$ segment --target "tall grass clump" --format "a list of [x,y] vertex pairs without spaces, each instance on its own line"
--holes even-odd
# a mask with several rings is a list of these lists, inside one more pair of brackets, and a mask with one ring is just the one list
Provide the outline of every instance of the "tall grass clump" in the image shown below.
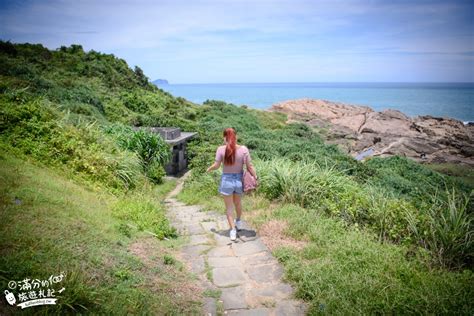
[[136,153],[139,158],[143,170],[150,180],[156,183],[162,183],[162,179],[165,174],[164,167],[171,157],[171,150],[169,145],[164,141],[162,137],[146,130],[135,130],[128,126],[120,124],[110,124],[103,128],[105,132],[115,138],[120,147],[122,148]]
[[468,195],[458,192],[454,188],[444,190],[448,200],[440,198],[439,194],[433,194],[431,207],[426,212],[424,221],[418,222],[410,216],[409,226],[412,231],[421,245],[430,250],[436,263],[442,266],[450,268],[460,268],[464,266],[472,267],[474,255],[474,217],[473,213],[469,211],[472,201],[473,193]]
[[317,208],[326,212],[343,218],[350,222],[357,221],[363,222],[369,206],[369,202],[363,190],[359,184],[346,175],[341,171],[337,170],[334,165],[324,164],[320,164],[316,162],[294,162],[287,159],[273,159],[269,161],[256,161],[256,167],[261,177],[261,186],[258,190],[271,199],[279,199],[287,203],[297,204],[303,207],[310,207]]
[[410,213],[417,219],[417,211],[410,202],[396,197],[392,194],[387,193],[378,188],[370,186],[363,186],[328,163],[320,164],[313,162],[293,162],[287,159],[273,159],[269,161],[254,161],[261,179],[258,191],[270,199],[276,199],[286,203],[296,204],[302,207],[316,209],[326,214],[340,219],[347,224],[357,227],[364,227],[376,233],[380,241],[411,241],[411,234],[407,228],[406,213]]
[[298,204],[304,207],[313,205],[326,196],[328,192],[334,191],[337,187],[342,185],[345,180],[340,172],[336,171],[333,167],[327,166],[324,167],[315,162],[298,163],[285,159],[274,159],[270,161],[266,161],[256,160],[255,165],[261,176],[261,181],[262,185],[260,189],[267,197],[272,199],[279,198],[288,203]]

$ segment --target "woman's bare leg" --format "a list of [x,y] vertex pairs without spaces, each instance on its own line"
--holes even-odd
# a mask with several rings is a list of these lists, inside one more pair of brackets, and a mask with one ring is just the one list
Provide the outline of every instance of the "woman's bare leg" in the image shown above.
[[223,196],[226,209],[226,213],[230,229],[234,228],[233,215],[233,196],[231,195],[225,196],[225,195]]
[[242,212],[241,195],[237,194],[233,194],[233,201],[237,215],[237,219],[241,219]]

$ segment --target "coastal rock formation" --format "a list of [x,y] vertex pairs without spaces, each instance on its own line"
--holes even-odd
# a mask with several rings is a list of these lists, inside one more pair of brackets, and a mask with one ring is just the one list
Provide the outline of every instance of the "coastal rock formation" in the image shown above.
[[337,144],[354,157],[358,154],[370,148],[374,150],[373,156],[383,156],[398,155],[410,157],[418,161],[441,163],[447,162],[474,166],[474,126],[465,124],[455,119],[429,116],[418,116],[411,118],[397,110],[390,109],[377,112],[366,106],[359,106],[323,100],[301,99],[282,102],[272,106],[270,110],[287,113],[289,121],[299,121],[318,128],[324,133],[329,143]]

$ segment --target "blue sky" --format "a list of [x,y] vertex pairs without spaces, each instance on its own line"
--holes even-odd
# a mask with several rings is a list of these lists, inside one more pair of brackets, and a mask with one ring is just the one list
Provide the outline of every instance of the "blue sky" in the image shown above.
[[153,1],[75,1],[61,0],[21,1],[0,1],[0,38],[14,42],[40,43],[54,50],[62,45],[81,44],[85,49],[111,53],[126,60],[130,66],[139,65],[150,79],[164,78],[173,83],[268,82],[474,82],[474,1],[333,1],[267,0]]

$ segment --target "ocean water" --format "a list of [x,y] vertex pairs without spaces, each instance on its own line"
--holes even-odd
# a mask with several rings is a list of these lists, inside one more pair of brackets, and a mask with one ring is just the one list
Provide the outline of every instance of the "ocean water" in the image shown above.
[[465,122],[474,121],[474,83],[240,83],[238,84],[173,84],[159,85],[159,87],[175,96],[183,97],[195,103],[201,104],[207,100],[220,100],[237,105],[247,105],[252,108],[267,109],[277,102],[293,99],[304,98],[323,99],[357,105],[366,105],[377,111],[389,108],[398,110],[411,117],[419,115],[430,115],[440,117],[451,117]]

